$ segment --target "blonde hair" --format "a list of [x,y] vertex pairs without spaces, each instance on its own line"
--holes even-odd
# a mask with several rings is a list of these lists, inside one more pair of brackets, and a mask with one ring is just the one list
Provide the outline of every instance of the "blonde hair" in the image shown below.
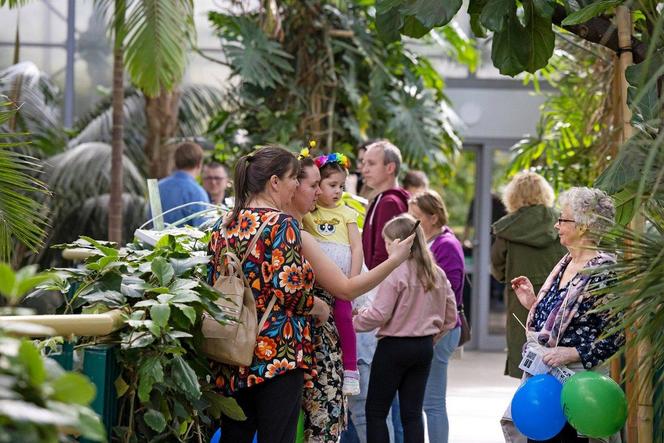
[[512,213],[526,206],[539,205],[543,205],[547,207],[552,207],[554,203],[554,191],[547,181],[541,175],[526,170],[515,175],[506,187],[503,193],[503,202],[505,205],[508,213]]
[[[439,268],[435,263],[427,245],[422,228],[418,226],[416,233],[416,237],[411,248],[411,258],[415,261],[417,268],[417,273],[423,286],[426,291],[430,291],[436,287],[441,275]],[[409,235],[416,223],[415,218],[408,214],[403,214],[389,221],[384,227],[382,233],[383,237],[387,240],[404,239]]]
[[424,213],[431,216],[437,216],[439,226],[441,227],[447,225],[449,217],[448,216],[448,212],[445,204],[441,196],[435,191],[429,189],[418,194],[410,199],[409,203],[414,204]]

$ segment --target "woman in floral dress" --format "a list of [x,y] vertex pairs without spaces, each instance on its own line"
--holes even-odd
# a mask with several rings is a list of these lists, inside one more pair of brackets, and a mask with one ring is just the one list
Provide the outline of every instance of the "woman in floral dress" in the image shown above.
[[[222,417],[222,442],[244,443],[252,441],[257,430],[259,442],[292,443],[295,439],[305,377],[315,377],[315,366],[312,337],[313,315],[325,322],[329,313],[328,305],[314,298],[312,291],[314,279],[311,265],[301,256],[301,235],[298,221],[280,210],[288,206],[298,184],[299,163],[291,153],[281,148],[266,147],[240,159],[235,168],[236,205],[232,213],[215,225],[209,245],[209,254],[213,256],[208,269],[208,283],[213,286],[224,266],[221,257],[227,245],[240,256],[244,256],[253,236],[260,236],[242,267],[255,299],[258,319],[262,317],[270,300],[277,297],[273,308],[258,336],[252,364],[246,368],[210,362],[216,385],[220,391],[235,398],[247,417],[245,421],[238,421],[226,416]],[[261,233],[257,231],[265,220],[270,220]]]

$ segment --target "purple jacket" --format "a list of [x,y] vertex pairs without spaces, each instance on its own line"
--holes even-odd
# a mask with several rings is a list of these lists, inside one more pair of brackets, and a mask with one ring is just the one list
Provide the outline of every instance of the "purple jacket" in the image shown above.
[[[461,243],[456,237],[449,227],[444,226],[439,235],[429,242],[429,246],[436,262],[445,273],[450,283],[455,296],[458,310],[462,305],[464,278],[464,257]],[[462,325],[457,315],[457,326]]]

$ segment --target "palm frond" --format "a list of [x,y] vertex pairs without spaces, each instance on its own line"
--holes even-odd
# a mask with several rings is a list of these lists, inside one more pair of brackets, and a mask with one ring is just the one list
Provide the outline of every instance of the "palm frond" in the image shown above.
[[[616,283],[608,289],[617,296],[598,309],[608,311],[613,327],[605,333],[608,335],[618,330],[629,331],[623,352],[637,349],[645,344],[649,345],[649,351],[638,363],[638,369],[624,375],[630,380],[638,372],[639,382],[638,389],[644,389],[644,380],[652,380],[652,385],[656,387],[664,385],[664,307],[664,226],[661,222],[664,212],[660,205],[649,218],[644,232],[637,232],[625,227],[616,226],[604,239],[618,254],[618,262],[609,268],[616,274]],[[660,423],[664,422],[664,400],[663,393],[660,388],[654,395],[655,421]],[[655,441],[664,441],[664,429],[655,427],[656,435]]]
[[0,0],[0,7],[4,7],[6,4],[10,9],[20,7],[29,3],[32,0]]
[[8,129],[12,131],[29,132],[32,136],[32,146],[51,154],[64,148],[66,144],[66,135],[62,129],[60,121],[59,98],[60,94],[57,88],[45,74],[41,72],[33,62],[22,62],[0,71],[0,95],[8,97],[18,108]]
[[[138,90],[129,90],[124,102],[124,134],[125,152],[132,162],[142,170],[145,169],[146,161],[144,152],[145,134],[145,99]],[[81,129],[77,136],[69,142],[69,147],[72,148],[84,143],[96,142],[111,143],[112,117],[110,98],[104,100],[92,111],[84,116],[76,125]]]
[[[54,193],[56,198],[53,204],[53,222],[58,227],[71,212],[79,210],[84,200],[107,193],[110,187],[111,146],[105,143],[91,142],[81,144],[49,159],[47,171],[47,182]],[[123,179],[124,191],[134,195],[145,195],[145,182],[141,173],[128,157],[124,155],[123,162]]]
[[223,102],[223,91],[214,87],[202,85],[189,85],[182,88],[178,113],[179,127],[178,135],[181,137],[192,137],[199,136],[208,132],[208,127],[211,120],[222,108]]
[[125,43],[125,64],[133,83],[148,96],[156,96],[163,90],[169,90],[181,80],[186,65],[188,45],[194,33],[193,18],[193,4],[191,0],[162,1],[158,0],[129,1],[125,25],[126,36]]
[[[42,168],[38,160],[12,150],[16,144],[25,142],[11,143],[12,134],[0,134],[0,138],[7,141],[0,143],[0,261],[10,261],[13,239],[14,238],[35,252],[41,244],[47,222],[43,216],[42,206],[35,198],[35,194],[49,194],[46,186],[39,180],[32,176]],[[9,102],[0,103],[0,123],[4,120],[10,118],[15,111]]]

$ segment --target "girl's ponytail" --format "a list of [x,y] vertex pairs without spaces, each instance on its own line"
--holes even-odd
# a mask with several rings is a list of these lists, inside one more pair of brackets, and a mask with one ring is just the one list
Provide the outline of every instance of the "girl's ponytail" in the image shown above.
[[[418,227],[416,230],[416,237],[411,249],[411,257],[415,261],[417,268],[417,273],[424,288],[427,291],[434,289],[439,281],[440,271],[438,267],[435,263],[427,245],[422,228]],[[415,226],[416,221],[410,214],[403,214],[389,221],[385,226],[382,233],[384,237],[390,240],[406,238]]]

